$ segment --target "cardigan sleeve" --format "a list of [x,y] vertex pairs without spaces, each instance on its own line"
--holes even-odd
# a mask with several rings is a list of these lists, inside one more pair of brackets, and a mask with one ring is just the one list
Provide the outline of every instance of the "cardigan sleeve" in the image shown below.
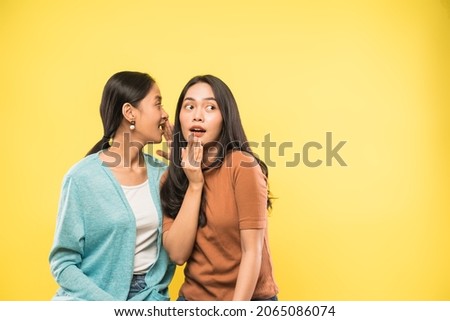
[[67,296],[69,300],[90,300],[94,301],[109,300],[116,300],[111,295],[100,288],[86,275],[81,271],[80,267],[82,263],[84,252],[84,241],[85,235],[83,219],[83,203],[74,179],[67,175],[64,180],[60,199],[54,241],[49,258],[51,271],[55,279]]

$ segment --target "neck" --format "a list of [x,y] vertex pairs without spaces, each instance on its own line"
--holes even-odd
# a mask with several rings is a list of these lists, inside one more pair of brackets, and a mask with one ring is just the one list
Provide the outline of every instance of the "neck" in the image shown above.
[[112,156],[114,158],[117,165],[116,167],[131,168],[144,167],[144,162],[142,150],[144,146],[143,144],[132,139],[132,133],[128,132],[117,132],[113,139],[113,143],[108,149],[108,156]]

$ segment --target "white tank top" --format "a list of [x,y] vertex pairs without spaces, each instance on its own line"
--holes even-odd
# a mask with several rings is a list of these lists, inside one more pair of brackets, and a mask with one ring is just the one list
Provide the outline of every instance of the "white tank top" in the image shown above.
[[144,183],[133,186],[122,186],[124,193],[135,216],[136,222],[136,241],[134,267],[134,274],[145,274],[156,260],[157,248],[157,230],[159,222],[155,205],[152,198],[150,191],[148,180],[147,179]]

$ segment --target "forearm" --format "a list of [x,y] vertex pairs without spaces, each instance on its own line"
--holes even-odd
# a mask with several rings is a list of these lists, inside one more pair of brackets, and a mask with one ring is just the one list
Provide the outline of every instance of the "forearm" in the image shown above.
[[119,299],[112,296],[99,287],[88,277],[78,268],[74,264],[67,267],[56,276],[56,280],[58,283],[67,293],[72,299],[94,301],[113,301]]
[[191,254],[196,237],[198,225],[198,220],[201,202],[203,184],[199,185],[192,185],[190,184],[187,190],[179,212],[172,224],[169,230],[165,232],[163,238],[164,246],[168,253],[172,261],[179,265],[181,265],[185,263]]
[[253,295],[260,272],[261,264],[262,257],[260,252],[252,251],[248,251],[243,253],[240,266],[234,294],[233,299],[235,301],[240,301],[251,300]]

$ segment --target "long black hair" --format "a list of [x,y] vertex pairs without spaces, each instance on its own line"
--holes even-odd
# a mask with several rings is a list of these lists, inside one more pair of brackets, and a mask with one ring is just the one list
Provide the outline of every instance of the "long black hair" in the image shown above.
[[[181,166],[181,152],[182,148],[187,146],[187,141],[183,136],[181,130],[181,126],[179,117],[184,99],[187,92],[190,87],[198,83],[205,83],[211,86],[213,92],[221,113],[223,121],[221,133],[215,146],[217,149],[217,156],[213,162],[207,166],[204,170],[214,169],[222,166],[225,156],[230,152],[234,150],[240,150],[252,155],[261,168],[267,179],[268,175],[268,169],[265,163],[258,158],[252,151],[247,140],[241,121],[236,101],[229,87],[220,79],[211,75],[201,75],[193,78],[185,85],[179,97],[175,114],[175,121],[173,131],[174,134],[171,151],[171,161],[169,165],[167,178],[161,188],[161,199],[163,212],[171,218],[175,218],[179,211],[189,184],[188,180]],[[206,226],[205,203],[204,194],[202,197],[199,216],[199,226]],[[271,201],[268,191],[267,208],[271,208]]]
[[113,75],[105,84],[100,105],[100,113],[102,121],[104,134],[102,138],[90,149],[86,156],[97,152],[103,149],[110,147],[109,141],[115,134],[123,119],[122,108],[125,103],[129,103],[135,107],[146,96],[151,89],[155,81],[151,76],[145,73],[130,71],[122,71]]

